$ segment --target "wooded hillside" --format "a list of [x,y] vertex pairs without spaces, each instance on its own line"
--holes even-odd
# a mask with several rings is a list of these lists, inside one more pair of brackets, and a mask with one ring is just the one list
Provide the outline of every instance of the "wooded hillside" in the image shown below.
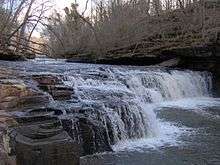
[[[122,56],[122,55],[129,56],[148,55],[157,54],[160,50],[198,45],[208,44],[217,42],[219,38],[220,24],[220,1],[216,0],[125,0],[96,0],[91,6],[88,0],[84,12],[79,12],[77,3],[73,3],[70,8],[65,8],[65,17],[63,17],[58,13],[54,13],[52,17],[49,20],[49,24],[45,33],[48,35],[48,43],[53,50],[50,54],[57,56],[63,56],[69,58],[80,55],[84,57],[95,58]],[[86,9],[90,11],[90,14],[85,14]]]

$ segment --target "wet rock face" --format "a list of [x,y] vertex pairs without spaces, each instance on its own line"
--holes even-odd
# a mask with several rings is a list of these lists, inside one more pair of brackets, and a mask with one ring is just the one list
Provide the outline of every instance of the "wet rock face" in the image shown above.
[[[9,149],[10,150],[2,152],[7,156],[8,153],[16,155],[17,163],[19,165],[36,165],[43,164],[74,165],[79,163],[79,157],[85,155],[106,151],[112,151],[109,139],[108,132],[103,124],[103,120],[98,120],[95,118],[103,114],[99,114],[98,111],[94,111],[95,115],[93,115],[84,109],[80,108],[78,112],[74,111],[67,114],[65,109],[51,108],[47,107],[50,100],[48,93],[57,101],[64,100],[66,101],[72,98],[74,92],[72,88],[65,86],[62,81],[63,77],[55,75],[40,75],[26,76],[22,78],[18,78],[14,74],[11,79],[1,78],[0,83],[0,87],[1,91],[0,96],[0,109],[8,111],[13,111],[13,118],[21,125],[17,127],[11,132],[10,130],[6,131],[6,143]],[[2,140],[0,144],[4,144]]]
[[18,113],[20,114],[15,114],[14,117],[18,123],[24,124],[28,124],[28,125],[32,123],[48,121],[53,120],[57,120],[57,117],[60,115],[62,115],[66,112],[59,109],[47,108],[39,108],[35,109],[27,110],[26,112]]
[[[85,86],[83,87],[78,87],[78,94],[81,100],[85,100],[86,101],[81,103],[85,106],[77,113],[85,115],[85,117],[89,118],[94,121],[100,121],[101,125],[106,128],[105,129],[107,133],[107,139],[112,146],[121,140],[123,140],[147,137],[149,132],[148,127],[148,119],[145,113],[143,112],[142,107],[139,106],[135,100],[136,99],[133,93],[128,90],[124,89],[118,89],[116,90],[107,86],[100,88],[93,86],[89,87]],[[88,104],[87,100],[91,101]]]
[[95,153],[107,151],[112,151],[111,146],[108,139],[108,134],[106,129],[101,122],[102,121],[95,121],[83,115],[75,115],[65,118],[61,119],[62,125],[64,129],[71,137],[73,139],[77,142],[80,147],[80,154],[81,156],[94,154]]
[[62,165],[79,165],[79,149],[78,144],[74,142],[66,132],[56,123],[48,123],[23,126],[16,129],[16,134],[17,134],[15,139],[16,143],[16,156],[17,162],[16,160],[17,165],[55,165],[53,164]]
[[[94,114],[99,112],[94,111],[90,113],[85,109],[80,109],[77,113],[65,114],[65,111],[59,109],[47,108],[43,108],[41,109],[36,109],[21,113],[15,117],[19,124],[24,125],[15,130],[22,135],[31,139],[38,139],[45,138],[51,136],[55,136],[62,130],[66,131],[73,141],[79,146],[77,152],[80,156],[93,154],[99,152],[112,151],[108,136],[108,133],[102,122],[102,120],[96,119],[97,115],[102,115],[100,114]],[[54,129],[51,131],[51,129],[59,125],[59,129],[56,130]],[[50,131],[43,131],[39,132],[42,128],[45,130],[50,130]],[[92,117],[91,113],[94,113]],[[12,136],[11,139],[15,139]]]
[[74,140],[78,142],[81,148],[81,156],[90,155],[98,152],[113,151],[111,146],[122,140],[140,138],[145,137],[148,133],[147,124],[145,118],[136,104],[132,103],[129,104],[122,101],[119,102],[111,101],[109,102],[103,102],[105,105],[97,103],[81,103],[82,107],[78,109],[74,108],[68,111],[69,115],[60,118],[62,125],[64,129]]
[[[58,165],[74,164],[72,165],[78,164],[79,158],[81,156],[93,154],[99,152],[112,151],[109,141],[108,137],[108,133],[101,120],[100,121],[88,116],[89,114],[85,113],[85,110],[80,110],[79,109],[80,113],[76,113],[65,115],[63,115],[62,110],[49,108],[47,109],[38,109],[29,111],[20,116],[17,120],[22,125],[14,130],[17,133],[11,133],[12,137],[11,136],[12,142],[14,138],[15,143],[14,149],[17,157],[17,161],[18,165],[36,165],[41,164],[45,165],[52,164],[56,161]],[[55,157],[50,155],[55,152]]]
[[[83,146],[84,154],[82,155],[88,155],[100,152],[111,151],[112,151],[108,138],[107,133],[105,128],[102,124],[101,122],[90,120],[87,118],[79,118],[79,126],[81,135],[81,139],[83,139]],[[89,146],[91,147],[88,147]]]
[[20,81],[12,79],[8,80],[7,79],[5,80],[0,80],[0,92],[1,90],[0,97],[0,109],[7,110],[16,110],[16,108],[32,107],[35,106],[44,105],[48,103],[49,103],[49,97],[42,92],[38,90],[33,89],[29,87],[22,81]]
[[[50,74],[44,75],[38,74],[10,80],[6,79],[2,79],[0,85],[3,92],[0,94],[1,98],[2,107],[7,110],[15,110],[13,116],[19,124],[10,136],[8,146],[11,146],[11,150],[17,157],[17,163],[20,165],[36,165],[45,163],[45,165],[54,164],[55,159],[58,165],[67,164],[72,164],[68,162],[77,162],[80,156],[84,156],[107,151],[112,151],[112,146],[121,140],[140,138],[144,137],[148,132],[144,114],[143,114],[140,106],[131,100],[136,99],[133,93],[123,88],[119,90],[107,85],[102,87],[85,85],[79,86],[78,88],[66,86],[62,80],[66,80],[63,76]],[[101,69],[98,73],[91,71],[84,75],[81,79],[99,80],[104,82],[114,79],[108,70]],[[63,104],[69,104],[68,108],[61,106]],[[75,95],[78,100],[73,100]],[[4,106],[6,101],[8,106]],[[120,82],[118,85],[123,86]],[[48,104],[49,102],[54,104]]]
[[74,92],[72,88],[68,87],[63,84],[62,79],[64,77],[57,75],[34,75],[32,76],[35,81],[37,81],[38,85],[39,88],[47,92],[52,96],[54,100],[67,100],[71,99],[71,97],[73,93]]

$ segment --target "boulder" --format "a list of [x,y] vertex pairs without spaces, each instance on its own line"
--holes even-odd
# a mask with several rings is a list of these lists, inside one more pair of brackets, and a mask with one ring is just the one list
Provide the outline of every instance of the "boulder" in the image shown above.
[[47,104],[48,102],[49,104],[49,96],[39,90],[35,89],[30,87],[22,81],[13,79],[7,79],[3,80],[0,80],[0,92],[1,90],[0,97],[0,111],[1,109],[8,110],[17,110],[17,108],[24,108],[29,107],[42,106]]
[[46,124],[30,125],[17,128],[17,135],[15,139],[16,143],[16,161],[17,165],[79,165],[79,158],[78,151],[79,147],[70,137],[59,125],[55,125],[52,123],[48,123]]
[[69,87],[64,85],[62,81],[62,78],[64,77],[57,75],[34,75],[32,76],[35,81],[37,81],[38,85],[38,87],[44,91],[49,93],[53,98],[55,100],[67,100],[71,99],[72,94],[74,93],[73,89]]

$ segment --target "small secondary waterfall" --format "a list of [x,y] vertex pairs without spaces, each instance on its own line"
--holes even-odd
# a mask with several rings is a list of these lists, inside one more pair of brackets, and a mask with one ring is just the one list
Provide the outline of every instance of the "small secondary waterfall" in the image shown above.
[[93,120],[99,120],[103,125],[107,133],[107,137],[110,144],[113,145],[120,141],[131,139],[145,138],[155,136],[158,134],[158,129],[156,116],[151,106],[152,104],[170,100],[176,100],[184,98],[199,97],[206,97],[211,96],[212,84],[212,77],[210,73],[204,72],[180,71],[169,71],[160,69],[142,70],[135,70],[120,68],[106,68],[100,67],[93,70],[89,69],[85,69],[76,71],[71,71],[67,73],[67,80],[65,80],[65,84],[70,86],[75,89],[74,99],[87,105],[90,109],[89,117]]

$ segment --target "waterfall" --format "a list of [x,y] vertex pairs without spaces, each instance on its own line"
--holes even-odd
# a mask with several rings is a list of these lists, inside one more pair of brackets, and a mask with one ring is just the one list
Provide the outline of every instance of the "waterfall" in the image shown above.
[[164,101],[176,100],[184,98],[201,97],[207,97],[211,96],[212,84],[212,75],[207,72],[179,71],[176,70],[170,71],[160,69],[142,70],[134,70],[122,68],[103,68],[102,67],[95,69],[82,70],[75,72],[69,72],[67,75],[67,80],[65,80],[65,84],[75,88],[75,94],[73,98],[77,98],[79,102],[87,105],[91,108],[90,118],[101,121],[106,130],[109,143],[113,145],[120,141],[131,139],[147,138],[148,137],[157,136],[159,132],[158,123],[157,119],[152,107],[153,103],[160,103]]
[[[181,71],[159,72],[155,72],[149,71],[147,72],[129,73],[126,79],[127,83],[128,83],[130,88],[138,95],[143,95],[142,99],[147,97],[149,102],[160,102],[166,100],[175,100],[185,98],[211,96],[212,84],[212,77],[210,73],[206,72]],[[148,101],[145,99],[143,102]]]

